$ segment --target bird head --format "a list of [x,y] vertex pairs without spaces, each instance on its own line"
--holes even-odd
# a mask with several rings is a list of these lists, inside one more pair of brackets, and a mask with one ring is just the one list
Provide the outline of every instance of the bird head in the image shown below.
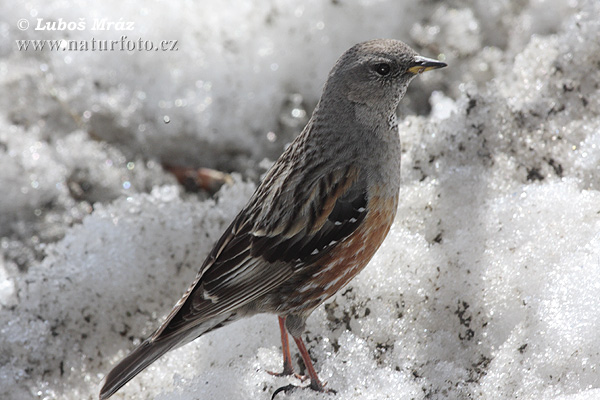
[[420,73],[439,68],[446,67],[445,63],[420,56],[402,41],[387,39],[378,39],[357,44],[344,53],[339,59],[330,73],[324,96],[329,91],[342,96],[354,103],[385,112],[394,111],[404,95],[411,80]]

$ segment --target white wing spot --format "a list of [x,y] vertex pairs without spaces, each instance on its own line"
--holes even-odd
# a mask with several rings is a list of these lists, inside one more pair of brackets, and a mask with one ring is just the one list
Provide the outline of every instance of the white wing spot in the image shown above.
[[354,223],[358,220],[357,219],[353,217],[352,218],[351,217],[349,221],[350,223]]
[[361,213],[365,211],[365,208],[364,207],[360,207],[357,211]]
[[209,300],[213,303],[215,303],[219,300],[218,296],[214,295],[211,295],[207,290],[203,290],[203,298]]
[[335,268],[339,265],[339,261],[335,261],[335,262],[330,263],[327,267],[319,271],[312,275],[312,279],[313,278],[317,277]]
[[300,293],[301,293],[318,288],[319,285],[314,283],[312,284],[306,285],[302,287],[297,291]]
[[342,275],[341,275],[336,278],[328,283],[324,288],[323,290],[326,291],[342,279],[346,274]]
[[335,226],[339,226],[342,225],[342,222],[338,221],[335,221],[334,224]]
[[318,249],[314,249],[311,253],[311,255],[315,255],[318,254],[319,250],[318,252]]

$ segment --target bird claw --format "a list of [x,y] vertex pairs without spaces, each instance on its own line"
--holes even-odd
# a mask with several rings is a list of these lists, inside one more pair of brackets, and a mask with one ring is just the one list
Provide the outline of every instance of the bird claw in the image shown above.
[[284,369],[285,370],[281,372],[267,371],[266,372],[271,375],[277,377],[283,377],[292,376],[298,379],[302,382],[306,381],[309,377],[305,375],[301,375],[292,371],[287,371]]
[[300,387],[292,384],[288,384],[288,385],[278,388],[273,394],[271,398],[271,400],[274,400],[277,395],[278,394],[282,392],[287,393],[288,393]]
[[298,389],[311,389],[320,392],[332,394],[337,394],[337,391],[332,389],[326,389],[324,384],[318,388],[314,388],[312,385],[304,386],[299,386],[291,384],[278,388],[272,395],[271,400],[274,400],[277,395],[282,392],[286,393],[286,394]]

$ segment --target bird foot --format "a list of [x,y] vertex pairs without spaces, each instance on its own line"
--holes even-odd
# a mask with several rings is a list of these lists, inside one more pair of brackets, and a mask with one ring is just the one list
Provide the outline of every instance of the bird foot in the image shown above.
[[269,374],[276,377],[283,377],[292,376],[298,379],[302,382],[306,381],[309,377],[308,376],[299,374],[292,371],[287,371],[285,368],[283,372],[265,371]]
[[271,400],[274,400],[279,393],[283,392],[287,394],[299,389],[311,389],[320,392],[332,394],[336,394],[338,392],[332,389],[326,389],[325,386],[327,384],[323,384],[317,387],[313,387],[313,385],[301,386],[290,384],[279,388],[272,394]]

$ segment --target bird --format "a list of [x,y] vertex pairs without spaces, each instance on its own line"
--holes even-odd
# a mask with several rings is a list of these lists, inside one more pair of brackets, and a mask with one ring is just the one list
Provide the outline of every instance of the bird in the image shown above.
[[143,370],[167,352],[239,319],[261,313],[269,313],[278,316],[283,352],[283,370],[277,376],[294,374],[288,336],[292,335],[305,365],[310,383],[304,387],[323,392],[330,391],[319,378],[302,338],[308,316],[321,304],[342,288],[365,267],[383,242],[395,218],[399,200],[401,147],[396,112],[411,80],[422,72],[445,67],[446,63],[421,56],[402,41],[391,39],[376,39],[356,44],[341,55],[329,73],[320,98],[308,123],[268,171],[247,203],[227,228],[211,250],[190,286],[158,329],[113,368],[105,377],[99,395],[100,400],[107,399]]

